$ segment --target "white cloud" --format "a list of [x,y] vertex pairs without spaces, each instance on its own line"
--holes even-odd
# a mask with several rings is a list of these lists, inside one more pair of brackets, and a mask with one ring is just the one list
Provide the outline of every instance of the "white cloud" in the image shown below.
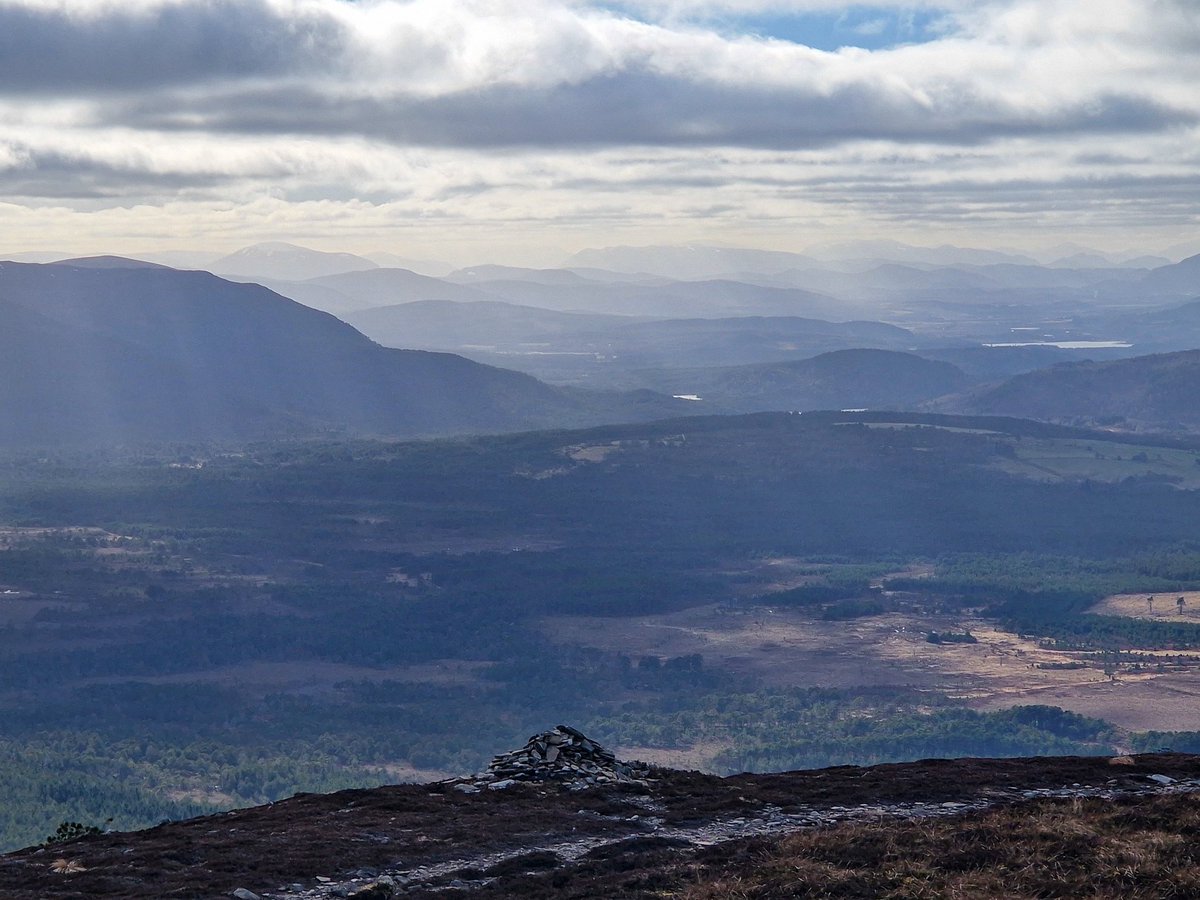
[[948,18],[938,39],[889,49],[824,52],[794,43],[704,27],[704,16],[845,9],[833,2],[635,0],[607,7],[578,0],[124,0],[0,0],[0,194],[59,222],[76,219],[63,203],[113,224],[128,218],[101,210],[136,207],[144,221],[165,224],[166,210],[206,210],[226,228],[239,209],[248,224],[270,200],[258,227],[294,227],[282,209],[328,212],[338,205],[364,222],[423,221],[584,230],[588,215],[612,227],[780,231],[823,217],[844,227],[878,227],[904,219],[949,229],[959,222],[1059,221],[1068,207],[1082,227],[1111,218],[1099,208],[1104,190],[1119,198],[1126,226],[1186,227],[1197,221],[1184,204],[1164,201],[1166,191],[1191,199],[1200,104],[1200,21],[1190,0],[997,0],[981,3],[872,2],[874,8],[943,10]]

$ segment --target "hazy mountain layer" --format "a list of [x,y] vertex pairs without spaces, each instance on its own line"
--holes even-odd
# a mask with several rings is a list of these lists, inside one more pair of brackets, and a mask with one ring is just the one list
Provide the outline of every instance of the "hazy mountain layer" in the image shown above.
[[[642,396],[625,411],[621,399],[566,395],[526,375],[485,366],[448,354],[385,349],[331,316],[287,300],[258,285],[230,283],[204,272],[182,272],[156,267],[102,268],[0,264],[0,329],[6,348],[0,406],[5,411],[2,440],[8,443],[260,436],[328,430],[397,435],[502,430],[651,415],[652,400]],[[655,412],[663,415],[670,407],[666,400]]]
[[1087,361],[1062,364],[1016,376],[1000,384],[935,403],[937,409],[991,415],[1011,415],[1048,420],[1077,420],[1111,424],[1124,422],[1162,428],[1195,428],[1200,426],[1200,349],[1104,362]]
[[318,251],[283,242],[268,242],[249,246],[214,261],[207,267],[214,273],[240,277],[303,280],[344,272],[357,271],[376,268],[378,264],[363,257],[348,253],[335,253]]
[[631,374],[640,368],[722,366],[801,359],[833,350],[863,347],[911,349],[923,341],[907,330],[876,322],[830,322],[811,318],[746,316],[733,318],[646,320],[633,317],[564,312],[498,302],[464,303],[426,301],[347,313],[346,320],[386,346],[451,350],[478,360],[515,368],[555,382],[640,386],[646,381]]
[[553,341],[553,348],[562,351],[577,350],[588,343],[590,335],[607,335],[636,321],[627,316],[563,312],[496,301],[467,301],[427,300],[361,310],[346,315],[345,320],[385,346],[452,350],[456,352],[467,348],[517,351],[543,345],[547,341]]
[[853,349],[841,350],[798,361],[744,366],[647,373],[646,380],[656,390],[701,397],[698,409],[728,409],[740,411],[843,409],[910,409],[930,399],[963,389],[969,380],[961,370],[947,362],[930,360],[911,354],[885,350]]

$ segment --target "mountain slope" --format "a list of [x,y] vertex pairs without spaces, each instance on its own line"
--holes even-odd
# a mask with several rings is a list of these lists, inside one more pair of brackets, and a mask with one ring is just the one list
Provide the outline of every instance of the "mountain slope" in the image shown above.
[[1178,263],[1158,267],[1149,272],[1139,283],[1139,287],[1147,291],[1166,294],[1193,294],[1200,295],[1200,254],[1183,259]]
[[577,252],[565,262],[566,268],[587,267],[634,273],[643,273],[681,279],[696,279],[720,277],[741,272],[769,273],[782,271],[813,262],[809,257],[789,252],[693,244],[680,246],[624,246],[588,249]]
[[141,832],[96,835],[42,850],[31,848],[0,858],[0,890],[11,900],[62,898],[261,897],[271,900],[315,900],[471,894],[488,898],[650,898],[921,897],[1078,896],[1144,898],[1196,896],[1196,852],[1186,837],[1196,829],[1200,763],[1194,755],[1140,754],[1114,766],[1106,756],[947,760],[721,777],[657,768],[642,786],[597,786],[574,791],[558,783],[510,783],[503,789],[464,794],[443,783],[300,795],[270,805],[161,825]]
[[344,319],[384,345],[449,350],[479,361],[514,368],[555,383],[610,385],[614,387],[654,386],[635,374],[638,369],[725,366],[800,359],[839,349],[866,348],[908,349],[923,342],[908,330],[876,322],[835,322],[791,316],[648,320],[627,316],[563,312],[494,301],[462,303],[442,301],[421,301],[358,311],[345,315]]
[[916,350],[916,354],[928,359],[948,362],[959,368],[974,382],[993,382],[1045,367],[1082,358],[1082,351],[1070,351],[1051,346],[972,346]]
[[355,300],[362,308],[390,305],[421,300],[443,300],[464,301],[492,299],[489,295],[474,288],[423,275],[404,269],[381,268],[369,270],[341,273],[307,280],[307,284],[334,290]]
[[1003,382],[933,404],[938,410],[990,415],[1008,415],[1047,420],[1121,421],[1158,427],[1200,427],[1200,407],[1195,400],[1200,394],[1200,349],[1104,362],[1087,361],[1061,364],[1014,377]]
[[748,316],[802,316],[830,319],[861,317],[854,304],[823,294],[798,288],[765,286],[728,279],[712,279],[701,281],[673,281],[655,284],[619,283],[589,283],[573,285],[553,285],[530,281],[496,280],[473,282],[472,287],[494,299],[556,310],[670,318],[718,318]]
[[352,254],[317,251],[291,244],[279,242],[268,242],[249,246],[214,261],[206,268],[216,274],[252,278],[268,278],[302,280],[344,272],[377,268],[376,262]]
[[[599,314],[563,312],[496,301],[464,301],[427,300],[361,310],[345,315],[347,322],[386,346],[435,348],[456,351],[469,347],[494,347],[515,348],[549,340],[571,339],[578,335],[610,329],[633,321],[628,317]],[[576,349],[573,342],[566,349]]]
[[250,436],[267,427],[283,435],[292,432],[298,423],[236,394],[213,391],[184,370],[122,341],[50,319],[0,298],[0,444],[151,440],[165,437],[200,438],[212,433],[212,422],[230,423],[218,433],[227,436]]
[[929,399],[963,389],[968,380],[963,372],[952,364],[901,352],[869,349],[846,349],[798,361],[711,369],[695,369],[647,374],[647,383],[657,390],[700,396],[706,404],[739,411],[839,409],[843,408],[908,409]]
[[[1106,329],[1107,333],[1119,335],[1141,350],[1142,354],[1149,352],[1166,352],[1200,347],[1200,298],[1179,304],[1132,313],[1123,311],[1105,316],[1097,316],[1093,329]],[[1200,296],[1200,283],[1194,289],[1195,295]]]
[[[36,443],[65,439],[110,440],[114,434],[159,439],[272,435],[287,421],[289,432],[334,429],[361,433],[411,435],[538,427],[621,416],[621,403],[612,397],[594,405],[588,397],[569,396],[524,374],[484,366],[451,354],[385,349],[333,317],[287,300],[258,285],[230,283],[207,273],[154,268],[90,268],[0,264],[0,331],[10,345],[12,378],[0,386],[0,405],[16,424],[3,437],[9,442]],[[117,411],[109,428],[90,427],[105,405]],[[652,415],[644,397],[639,399],[635,415]]]

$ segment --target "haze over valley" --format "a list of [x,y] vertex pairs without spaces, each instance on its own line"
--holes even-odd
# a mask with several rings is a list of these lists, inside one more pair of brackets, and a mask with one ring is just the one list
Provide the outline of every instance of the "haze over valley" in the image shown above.
[[[116,256],[0,264],[8,353],[7,442],[296,436],[317,434],[417,436],[639,420],[687,414],[843,408],[973,410],[1080,424],[1125,421],[1132,427],[1191,427],[1189,374],[1169,356],[1200,344],[1199,256],[1160,265],[1089,268],[992,262],[984,251],[944,247],[920,253],[917,247],[863,247],[910,261],[842,256],[836,268],[797,270],[795,254],[738,252],[708,247],[618,249],[579,254],[585,262],[655,270],[472,267],[437,278],[355,257],[267,243],[212,261],[211,269],[237,268],[236,281]],[[1140,370],[1172,371],[1184,382],[1168,389],[1119,374],[1138,370],[1119,361],[1156,354]],[[1023,396],[1035,380],[1008,380],[1046,369],[1041,400]],[[681,251],[703,277],[680,279]],[[302,281],[278,280],[281,268],[316,276]],[[772,283],[818,284],[833,294]]]

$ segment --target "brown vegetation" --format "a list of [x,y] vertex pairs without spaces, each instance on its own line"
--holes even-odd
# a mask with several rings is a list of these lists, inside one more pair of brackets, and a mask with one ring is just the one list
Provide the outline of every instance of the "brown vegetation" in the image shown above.
[[[297,883],[316,891],[320,879],[340,883],[362,871],[406,873],[406,896],[440,896],[456,878],[476,883],[480,898],[709,898],[856,897],[922,898],[1079,897],[1200,897],[1200,809],[1194,795],[1154,795],[1150,774],[1193,780],[1200,774],[1200,757],[1175,754],[1131,756],[1132,764],[1112,766],[1105,758],[1077,757],[1000,760],[944,760],[719,778],[693,772],[657,771],[649,791],[629,786],[580,791],[531,784],[466,796],[444,785],[413,785],[302,796],[270,805],[163,825],[141,832],[90,835],[60,846],[27,849],[0,858],[0,895],[9,900],[100,898],[227,897],[239,886],[268,897],[296,894],[279,886]],[[991,811],[912,821],[888,818],[763,837],[726,840],[705,847],[709,825],[778,811],[840,810],[867,805],[872,818],[890,804],[973,800],[1003,804]],[[1022,801],[1022,790],[1104,785],[1130,795],[1111,800]],[[573,860],[555,851],[580,844],[587,852]]]
[[698,882],[675,895],[682,900],[866,897],[901,900],[924,898],[969,898],[973,900],[1062,897],[1119,898],[1179,898],[1200,896],[1200,810],[1193,796],[1167,796],[1114,801],[1080,800],[1047,801],[996,810],[959,819],[843,826],[828,830],[799,833],[750,852],[734,863],[732,872],[700,872]]

